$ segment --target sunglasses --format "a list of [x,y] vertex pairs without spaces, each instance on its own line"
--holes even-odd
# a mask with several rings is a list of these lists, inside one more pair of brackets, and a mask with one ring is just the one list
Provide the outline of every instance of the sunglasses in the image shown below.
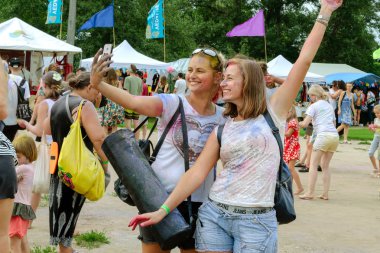
[[219,63],[221,62],[217,54],[214,50],[210,49],[206,49],[198,48],[199,49],[195,49],[192,53],[192,55],[198,54],[198,53],[202,52],[207,55],[212,57],[216,57],[218,59]]

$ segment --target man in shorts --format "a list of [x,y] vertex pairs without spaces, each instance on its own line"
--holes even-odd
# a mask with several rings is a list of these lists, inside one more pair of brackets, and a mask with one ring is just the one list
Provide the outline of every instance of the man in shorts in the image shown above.
[[[143,86],[142,79],[138,76],[137,71],[138,71],[135,65],[131,63],[131,69],[129,70],[130,74],[130,76],[126,77],[124,83],[124,90],[127,90],[130,94],[139,96],[142,94],[142,90]],[[125,112],[125,124],[128,129],[131,129],[132,127],[131,121],[133,121],[134,128],[138,127],[139,114],[130,109],[126,109]]]

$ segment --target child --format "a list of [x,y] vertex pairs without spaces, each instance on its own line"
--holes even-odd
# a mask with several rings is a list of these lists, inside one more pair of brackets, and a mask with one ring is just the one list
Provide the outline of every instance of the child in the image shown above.
[[375,151],[379,148],[380,138],[380,105],[376,105],[374,108],[374,112],[376,116],[374,123],[369,125],[369,129],[375,133],[369,149],[369,157],[373,166],[373,171],[372,175],[376,177],[380,177],[380,169],[379,171],[380,163],[380,157],[378,152],[379,167],[377,166],[375,157],[374,156]]
[[30,221],[36,218],[35,214],[31,206],[32,186],[33,185],[34,169],[32,162],[37,159],[37,149],[33,138],[27,135],[22,135],[17,137],[13,142],[13,145],[15,149],[19,165],[16,168],[18,186],[18,190],[15,196],[14,204],[10,226],[9,236],[11,241],[11,248],[13,253],[30,252],[29,245],[27,239],[27,231]]
[[298,174],[295,168],[295,162],[299,159],[300,155],[299,132],[298,122],[295,108],[296,107],[292,106],[287,115],[287,125],[285,135],[284,156],[284,160],[288,165],[292,175],[297,187],[297,191],[293,195],[298,195],[304,191],[303,187]]

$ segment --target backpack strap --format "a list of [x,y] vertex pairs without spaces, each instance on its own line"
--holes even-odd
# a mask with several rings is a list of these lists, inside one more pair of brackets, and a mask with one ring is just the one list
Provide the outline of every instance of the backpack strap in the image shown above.
[[279,130],[275,124],[268,110],[267,109],[263,115],[267,123],[270,127],[275,138],[278,144],[280,152],[280,162],[278,174],[279,181],[281,181],[281,175],[283,162],[283,146],[281,138],[279,132]]
[[167,125],[164,131],[156,145],[151,157],[150,158],[149,162],[152,163],[154,162],[159,151],[165,139],[167,134],[177,119],[180,113],[180,107],[183,106],[182,103],[181,99],[179,97],[179,104],[176,111]]
[[69,95],[66,95],[65,102],[65,104],[67,115],[71,123],[73,123],[72,113],[70,112],[69,105]]

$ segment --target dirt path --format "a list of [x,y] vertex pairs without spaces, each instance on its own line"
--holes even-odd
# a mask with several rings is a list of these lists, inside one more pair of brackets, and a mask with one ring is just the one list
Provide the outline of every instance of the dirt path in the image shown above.
[[[291,224],[279,226],[279,253],[303,253],[307,252],[330,253],[380,253],[380,200],[379,196],[380,180],[370,177],[371,168],[367,153],[368,145],[360,145],[355,141],[350,145],[340,145],[332,161],[332,185],[329,201],[319,200],[308,201],[296,199],[297,220]],[[113,185],[110,185],[104,198],[97,202],[86,202],[78,222],[77,231],[81,233],[93,230],[104,231],[110,239],[111,243],[100,248],[91,250],[84,249],[77,247],[80,252],[108,252],[117,253],[126,252],[134,253],[141,252],[139,242],[136,238],[138,233],[130,230],[127,226],[131,217],[136,214],[136,209],[121,202],[113,193]],[[29,233],[29,240],[32,246],[37,245],[44,246],[48,245],[49,230],[48,225],[48,212],[47,207],[40,207],[37,213],[37,219]],[[300,173],[303,184],[307,187],[307,173]],[[320,172],[317,184],[317,196],[322,188]],[[115,172],[111,178],[115,180]],[[176,250],[172,252],[180,252]]]

